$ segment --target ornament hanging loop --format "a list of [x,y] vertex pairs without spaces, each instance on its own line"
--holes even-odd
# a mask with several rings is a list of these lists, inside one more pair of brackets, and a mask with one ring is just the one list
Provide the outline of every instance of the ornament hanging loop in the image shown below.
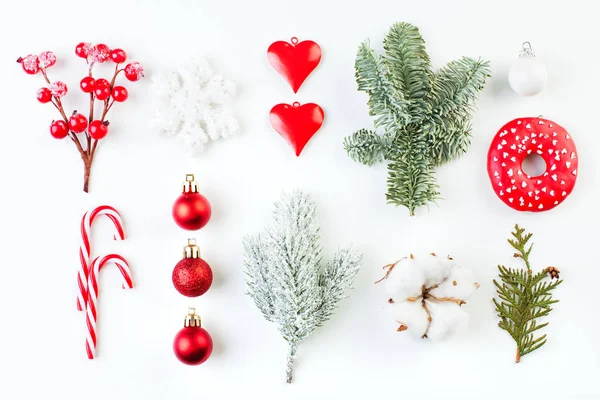
[[184,248],[184,258],[201,258],[200,255],[200,249],[197,245],[196,243],[196,239],[188,239],[188,243]]
[[196,314],[195,308],[191,307],[189,308],[188,309],[188,314],[185,318],[184,323],[184,327],[201,327],[201,320],[200,316]]
[[525,56],[535,57],[535,53],[533,49],[532,48],[531,44],[529,41],[525,41],[522,45],[522,48],[519,55],[522,57]]
[[296,108],[300,107],[300,103],[299,102],[295,102],[291,105],[294,105],[292,106]]
[[183,193],[199,193],[199,190],[197,182],[196,183],[194,174],[186,174],[185,182],[183,183],[182,188]]
[[299,41],[297,37],[293,37],[291,38],[291,42],[293,45],[297,45]]

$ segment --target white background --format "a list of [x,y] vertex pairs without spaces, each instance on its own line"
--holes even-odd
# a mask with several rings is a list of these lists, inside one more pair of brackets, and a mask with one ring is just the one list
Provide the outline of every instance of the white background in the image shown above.
[[[597,292],[599,266],[596,258],[600,164],[597,159],[600,28],[591,2],[505,1],[375,1],[354,2],[296,1],[126,1],[78,2],[29,0],[2,3],[0,10],[2,96],[0,159],[2,194],[0,293],[0,399],[119,399],[238,398],[245,396],[268,399],[329,398],[435,398],[442,393],[484,398],[519,398],[532,392],[566,395],[598,395],[599,356]],[[435,68],[464,54],[492,61],[493,76],[480,98],[473,123],[474,141],[468,154],[437,171],[444,200],[410,218],[406,209],[385,205],[386,166],[365,167],[351,161],[343,151],[342,139],[357,129],[370,126],[365,94],[357,92],[352,67],[357,46],[367,37],[378,48],[390,25],[398,20],[414,23],[421,29]],[[238,83],[239,95],[234,107],[243,131],[238,137],[213,143],[199,159],[186,159],[180,144],[157,136],[147,128],[151,93],[148,79],[127,84],[131,99],[110,112],[110,137],[101,143],[93,168],[90,196],[81,192],[82,164],[72,142],[52,140],[46,129],[57,113],[50,105],[39,105],[34,96],[43,78],[24,74],[14,61],[18,56],[52,49],[60,59],[49,75],[70,85],[66,108],[87,108],[86,97],[76,89],[86,67],[72,52],[79,41],[103,42],[123,49],[145,66],[148,76],[194,55],[205,55],[218,72]],[[326,258],[340,246],[352,241],[366,256],[351,297],[342,302],[334,318],[299,347],[293,385],[284,384],[286,344],[244,293],[241,237],[261,230],[271,219],[272,204],[283,190],[297,187],[309,192],[317,203]],[[485,168],[488,145],[496,131],[510,119],[541,114],[567,128],[575,139],[580,155],[580,174],[574,193],[555,210],[538,214],[515,212],[503,204],[492,191]],[[407,254],[432,251],[450,255],[474,270],[481,287],[465,307],[471,315],[470,325],[446,342],[432,343],[395,332],[396,324],[387,318],[382,287],[372,283],[383,275],[380,267]],[[497,263],[514,265],[506,239],[516,222],[534,232],[533,266],[557,265],[565,282],[555,294],[560,300],[551,315],[546,346],[514,365],[515,342],[498,327],[491,301]],[[79,221],[86,208],[104,203],[117,207],[124,217],[128,239],[121,243],[110,241],[108,221],[96,223],[95,252],[118,251],[129,259],[136,283],[134,291],[121,291],[116,269],[108,267],[101,277],[98,359],[86,359],[84,316],[75,310]],[[191,300],[176,293],[170,277],[188,235],[174,224],[169,213],[185,173],[195,173],[214,210],[212,220],[196,236],[216,276],[208,294]],[[318,102],[325,110],[326,122],[298,159],[268,123],[268,112],[275,103]],[[293,36],[317,41],[324,51],[321,63],[296,95],[267,62],[266,49],[274,40],[288,40]],[[173,336],[180,329],[188,306],[196,306],[215,342],[214,354],[203,366],[187,367],[177,361],[171,350]],[[548,87],[534,98],[519,97],[507,87],[507,68],[527,39],[548,67]]]

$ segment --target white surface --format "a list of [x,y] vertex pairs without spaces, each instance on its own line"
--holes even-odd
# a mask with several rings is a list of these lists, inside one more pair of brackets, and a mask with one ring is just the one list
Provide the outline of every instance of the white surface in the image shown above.
[[[4,3],[0,6],[2,109],[1,157],[3,214],[1,226],[3,262],[0,271],[0,399],[123,399],[236,398],[293,399],[333,393],[332,398],[402,398],[429,397],[446,392],[486,398],[529,394],[527,382],[536,381],[540,393],[597,395],[600,351],[596,298],[599,178],[597,109],[600,30],[591,2],[504,1],[500,3],[456,1],[282,2],[105,1],[97,2],[33,1]],[[342,139],[358,128],[370,127],[365,95],[357,92],[353,74],[353,59],[359,43],[368,37],[378,47],[392,22],[405,20],[420,26],[435,68],[466,54],[492,60],[493,76],[480,100],[474,122],[474,141],[469,154],[437,172],[444,200],[410,219],[406,210],[385,204],[386,167],[367,168],[351,161],[342,150]],[[148,80],[128,85],[131,99],[111,111],[111,132],[97,153],[89,196],[80,192],[82,165],[72,143],[52,140],[46,130],[56,111],[34,99],[42,77],[25,75],[14,61],[20,55],[53,49],[60,61],[50,72],[53,79],[65,79],[72,92],[67,98],[67,108],[87,109],[85,98],[76,88],[86,66],[72,54],[75,44],[83,39],[123,47],[151,73],[196,52],[207,57],[217,71],[239,84],[239,98],[234,107],[243,129],[241,135],[211,145],[199,159],[187,160],[179,144],[148,133]],[[299,347],[294,384],[284,384],[286,348],[275,327],[265,321],[243,291],[241,236],[261,230],[268,223],[273,202],[284,188],[300,187],[312,194],[318,204],[326,257],[351,240],[366,254],[352,297],[342,303],[334,319]],[[485,168],[488,145],[499,127],[515,117],[542,114],[569,129],[579,148],[581,174],[573,195],[556,209],[540,214],[519,213],[506,207],[492,192]],[[465,307],[471,315],[470,327],[450,340],[434,344],[394,332],[396,326],[387,318],[384,289],[372,283],[383,275],[382,266],[410,252],[449,254],[474,272],[481,286]],[[497,328],[491,300],[497,263],[511,263],[512,250],[505,241],[516,221],[535,233],[532,259],[536,269],[556,264],[566,281],[555,294],[561,300],[551,315],[547,346],[514,365],[514,344],[507,333]],[[101,277],[98,360],[86,360],[84,315],[75,310],[79,218],[87,207],[105,202],[121,210],[129,239],[118,244],[108,240],[108,221],[98,223],[95,233],[97,251],[119,251],[130,260],[137,287],[132,291],[121,291],[117,270],[105,270]],[[175,292],[169,277],[188,235],[174,224],[169,212],[185,173],[196,172],[203,192],[213,204],[214,218],[196,236],[215,273],[215,284],[205,296],[191,301]],[[318,102],[326,112],[326,123],[298,158],[268,124],[268,111],[276,102]],[[296,95],[267,63],[266,50],[270,42],[293,37],[316,40],[324,50],[323,60]],[[197,307],[216,344],[211,360],[199,367],[185,367],[172,356],[171,344],[190,304]],[[508,86],[506,71],[527,39],[548,67],[548,85],[539,96],[520,98]]]

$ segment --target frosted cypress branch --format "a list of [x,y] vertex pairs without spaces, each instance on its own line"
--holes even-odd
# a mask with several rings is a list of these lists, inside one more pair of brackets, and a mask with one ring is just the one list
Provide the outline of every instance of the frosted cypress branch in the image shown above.
[[298,190],[290,195],[285,194],[275,205],[274,221],[264,233],[244,238],[244,261],[248,293],[265,318],[274,323],[289,346],[286,373],[286,379],[288,383],[292,381],[293,362],[298,345],[314,331],[332,316],[336,307],[352,284],[360,267],[362,256],[350,247],[340,250],[329,263],[322,266],[319,228],[316,223],[316,207],[309,197]]

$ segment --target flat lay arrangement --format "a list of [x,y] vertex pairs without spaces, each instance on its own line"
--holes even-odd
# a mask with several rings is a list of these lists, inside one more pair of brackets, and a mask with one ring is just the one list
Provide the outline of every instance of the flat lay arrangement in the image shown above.
[[[280,385],[281,397],[320,378],[336,386],[360,374],[374,387],[378,369],[398,375],[398,396],[404,396],[402,369],[421,369],[428,379],[439,378],[431,371],[449,370],[439,385],[453,386],[459,373],[449,360],[483,354],[490,360],[481,371],[500,365],[507,381],[528,375],[530,366],[560,369],[573,339],[567,335],[595,322],[573,322],[572,308],[582,307],[577,275],[593,279],[572,256],[583,257],[574,237],[596,235],[579,229],[582,220],[596,215],[571,214],[588,196],[593,166],[588,148],[595,124],[592,115],[577,116],[547,100],[569,95],[566,77],[555,72],[561,50],[538,34],[506,36],[503,64],[471,34],[448,28],[446,39],[424,19],[394,15],[377,26],[356,24],[352,33],[326,37],[299,24],[261,36],[259,45],[245,48],[254,32],[245,32],[237,50],[223,40],[205,48],[201,35],[177,59],[148,53],[150,48],[125,35],[113,44],[112,36],[95,42],[56,43],[52,51],[14,54],[11,79],[37,97],[13,102],[16,108],[33,108],[46,119],[48,106],[58,116],[47,126],[32,118],[26,130],[52,152],[75,146],[83,163],[83,191],[70,181],[82,166],[63,153],[52,162],[32,158],[29,163],[53,176],[51,186],[74,186],[80,202],[70,194],[46,192],[70,207],[78,219],[64,217],[66,235],[45,238],[57,252],[45,252],[46,262],[59,265],[73,291],[54,293],[79,322],[57,316],[56,323],[75,338],[60,344],[67,360],[98,370],[124,366],[132,376],[150,371],[136,371],[128,360],[143,353],[148,366],[167,365],[170,376],[202,377],[190,383],[196,395],[215,381],[215,370],[231,369],[230,384]],[[242,74],[219,54],[236,51],[242,61],[258,65]],[[149,165],[117,156],[113,146],[145,154]],[[151,382],[145,397],[171,395]],[[137,307],[154,310],[123,318],[117,304],[129,313]],[[348,354],[343,366],[329,369],[338,353]],[[67,76],[80,68],[77,80],[54,81],[54,76]],[[140,323],[147,327],[147,341],[138,340]],[[581,118],[589,119],[590,133],[582,130]],[[599,360],[593,349],[580,357]],[[161,383],[161,369],[148,374]],[[191,39],[178,31],[178,42]],[[468,379],[481,379],[471,370]],[[66,261],[61,250],[74,256]]]

